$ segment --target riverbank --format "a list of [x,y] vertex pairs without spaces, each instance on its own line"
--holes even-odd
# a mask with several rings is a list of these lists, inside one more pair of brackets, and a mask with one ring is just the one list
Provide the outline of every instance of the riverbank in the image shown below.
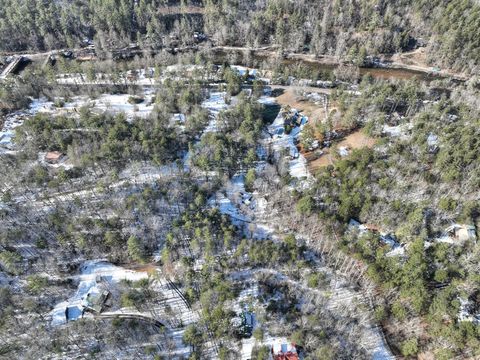
[[[318,57],[310,54],[292,53],[282,53],[278,46],[271,46],[255,48],[224,46],[189,46],[184,48],[166,49],[158,49],[154,50],[148,49],[129,50],[129,56],[154,56],[163,51],[179,54],[190,51],[197,52],[203,51],[209,54],[215,63],[220,63],[235,58],[237,64],[247,66],[253,63],[278,59],[285,65],[300,64],[317,71],[332,72],[338,67],[346,63],[333,56],[323,55]],[[456,73],[446,69],[438,69],[417,61],[409,64],[402,56],[410,55],[406,53],[404,54],[384,55],[379,57],[384,60],[373,67],[359,67],[359,77],[367,74],[379,79],[409,79],[416,78],[423,81],[430,81],[449,78],[455,81],[463,82],[469,79],[465,74]],[[31,53],[25,52],[0,54],[2,56],[21,55],[35,62],[43,61],[48,56],[58,56],[68,49],[45,52]],[[85,51],[85,49],[73,49],[71,53],[76,54]],[[103,60],[93,56],[91,60]]]

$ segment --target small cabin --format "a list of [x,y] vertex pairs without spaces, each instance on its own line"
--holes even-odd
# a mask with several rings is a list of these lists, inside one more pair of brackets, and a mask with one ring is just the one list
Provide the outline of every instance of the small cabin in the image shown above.
[[471,225],[459,224],[454,224],[446,228],[441,237],[436,241],[449,243],[454,244],[462,244],[469,240],[476,240],[476,233],[475,226]]
[[95,287],[91,288],[83,300],[83,304],[82,304],[86,311],[94,312],[98,314],[102,312],[105,305],[110,295],[109,291],[105,289],[101,288],[95,286]]
[[64,155],[64,154],[58,151],[50,151],[52,152],[47,152],[47,154],[45,156],[45,161],[50,164],[57,164],[63,159]]

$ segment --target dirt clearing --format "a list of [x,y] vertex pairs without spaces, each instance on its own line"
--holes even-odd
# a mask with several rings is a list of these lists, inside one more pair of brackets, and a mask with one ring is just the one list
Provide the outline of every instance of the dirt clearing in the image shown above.
[[321,104],[316,104],[308,99],[302,95],[302,91],[299,89],[286,88],[283,93],[276,98],[277,102],[283,107],[288,106],[295,109],[304,114],[308,117],[310,122],[314,122],[321,121],[325,119],[325,107]]
[[[366,147],[371,148],[375,145],[376,139],[370,137],[365,134],[360,130],[357,130],[344,138],[339,142],[334,145],[337,150],[344,149],[348,153],[354,149],[358,149]],[[309,162],[309,170],[313,173],[317,170],[321,168],[329,165],[333,165],[336,160],[341,156],[331,148],[322,148],[323,154],[317,158],[313,152],[307,153],[304,155]]]

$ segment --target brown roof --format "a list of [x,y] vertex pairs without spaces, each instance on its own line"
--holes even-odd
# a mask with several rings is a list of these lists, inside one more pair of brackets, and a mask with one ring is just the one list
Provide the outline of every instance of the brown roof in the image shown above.
[[53,152],[48,152],[45,157],[45,160],[48,161],[57,161],[64,155],[60,152],[56,151],[51,151]]
[[380,231],[380,227],[374,224],[366,224],[364,225],[366,229],[371,231],[378,232]]

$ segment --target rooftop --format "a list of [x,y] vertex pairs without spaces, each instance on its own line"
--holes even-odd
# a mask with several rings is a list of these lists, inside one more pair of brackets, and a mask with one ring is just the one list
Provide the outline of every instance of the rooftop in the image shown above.
[[45,160],[48,162],[56,162],[60,160],[63,155],[64,154],[58,151],[53,151],[51,152],[47,152],[47,154],[45,156]]

